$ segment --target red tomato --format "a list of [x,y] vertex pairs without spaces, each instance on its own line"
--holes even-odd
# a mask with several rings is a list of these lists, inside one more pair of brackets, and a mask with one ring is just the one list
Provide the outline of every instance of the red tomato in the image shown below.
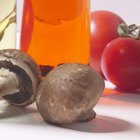
[[102,70],[104,74],[107,79],[118,87],[122,89],[133,90],[139,89],[140,87],[140,40],[132,39],[134,38],[119,37],[110,42],[106,47],[103,52],[101,62]]
[[23,18],[22,25],[21,40],[21,48],[23,51],[27,51],[30,43],[31,41],[32,35],[34,24],[34,16],[33,11],[32,4],[30,0],[25,0],[24,3],[24,9]]
[[96,68],[100,73],[102,73],[101,68],[101,56],[104,49],[107,44],[112,40],[120,36],[118,35],[117,31],[118,27],[121,23],[124,23],[123,19],[114,13],[107,11],[96,11],[91,13],[91,42],[90,40],[91,48],[91,53],[90,64],[91,66]]

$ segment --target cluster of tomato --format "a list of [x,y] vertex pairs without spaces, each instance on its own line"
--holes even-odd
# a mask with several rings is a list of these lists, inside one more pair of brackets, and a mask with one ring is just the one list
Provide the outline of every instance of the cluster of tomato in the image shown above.
[[[140,89],[140,42],[139,27],[135,25],[127,26],[125,22],[121,17],[114,13],[109,11],[95,11],[91,13],[91,52],[90,65],[95,68],[108,80],[118,87],[118,88],[126,90],[135,90]],[[127,35],[121,35],[121,38],[118,33],[118,28],[121,24],[122,26],[120,33],[124,32]],[[135,31],[139,29],[137,32]]]

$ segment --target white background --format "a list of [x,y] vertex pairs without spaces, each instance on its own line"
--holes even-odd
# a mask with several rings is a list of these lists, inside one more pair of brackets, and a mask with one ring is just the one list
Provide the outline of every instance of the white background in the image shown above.
[[113,12],[114,12],[122,17],[126,22],[126,23],[131,24],[133,23],[140,24],[140,14],[139,16],[140,10],[140,0],[91,0],[91,9],[92,11],[96,10],[100,10],[104,9],[105,10],[109,10]]

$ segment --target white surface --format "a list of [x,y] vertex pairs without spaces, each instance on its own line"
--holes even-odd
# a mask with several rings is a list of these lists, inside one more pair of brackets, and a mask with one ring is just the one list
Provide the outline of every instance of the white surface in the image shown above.
[[38,139],[44,140],[48,139],[49,140],[95,140],[93,139],[100,140],[140,140],[140,94],[116,94],[114,95],[102,96],[97,104],[94,109],[97,113],[97,117],[89,122],[79,123],[69,125],[61,126],[56,126],[46,123],[42,118],[38,112],[35,104],[32,105],[26,108],[19,108],[7,105],[4,101],[0,101],[0,132],[1,138],[7,140],[11,139],[18,140],[32,139],[33,140],[40,140]]

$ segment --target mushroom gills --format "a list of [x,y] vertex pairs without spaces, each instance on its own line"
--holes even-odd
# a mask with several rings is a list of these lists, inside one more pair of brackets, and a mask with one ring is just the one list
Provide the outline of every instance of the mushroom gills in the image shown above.
[[[0,86],[2,90],[3,88],[3,92],[0,92],[0,98],[2,98],[8,101],[10,104],[22,107],[26,106],[34,102],[36,97],[37,91],[38,86],[42,78],[41,72],[39,67],[37,63],[26,53],[20,50],[14,49],[2,49],[4,50],[0,50],[0,62],[1,76],[3,75],[3,71],[7,72],[7,81],[5,77],[1,77]],[[7,85],[8,90],[5,89],[6,85]],[[9,74],[10,76],[10,77],[8,76]],[[11,84],[11,88],[10,86]]]
[[[10,95],[3,96],[3,98],[12,103],[17,104],[21,104],[25,102],[30,98],[31,98],[33,91],[32,86],[32,82],[29,76],[28,75],[23,69],[16,65],[14,65],[9,61],[0,61],[0,66],[1,70],[4,69],[9,71],[9,75],[14,74],[12,73],[16,74],[18,82],[17,83],[18,85],[17,89],[15,93],[12,93],[12,91]],[[7,84],[10,84],[14,85],[10,82],[12,81],[7,81]],[[17,81],[13,81],[14,84]],[[9,91],[9,93],[11,89],[12,90],[13,86],[12,87]]]

